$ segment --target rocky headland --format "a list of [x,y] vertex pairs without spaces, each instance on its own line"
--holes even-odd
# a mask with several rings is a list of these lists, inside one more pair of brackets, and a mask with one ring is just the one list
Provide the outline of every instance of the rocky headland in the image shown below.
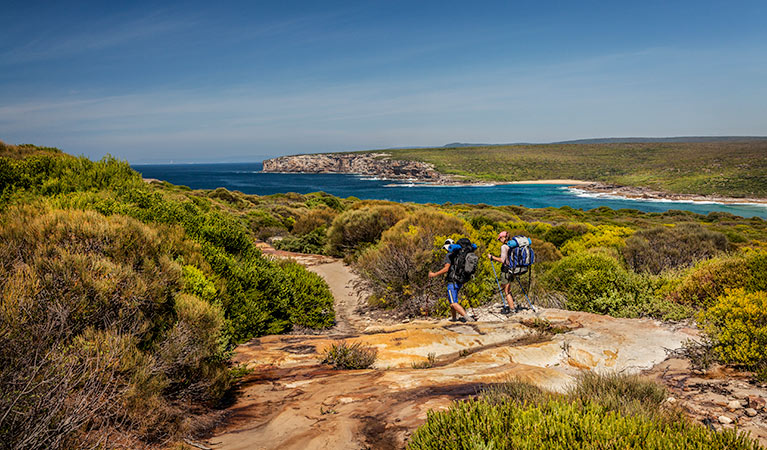
[[[338,153],[297,155],[279,157],[263,161],[263,171],[274,173],[312,173],[317,174],[326,173],[353,174],[392,180],[407,180],[425,184],[460,185],[473,185],[477,182],[463,177],[443,174],[436,170],[432,164],[418,161],[392,159],[390,155],[384,152],[365,153],[346,154]],[[639,186],[630,186],[588,181],[565,179],[555,180],[526,180],[506,182],[493,182],[497,184],[565,184],[580,192],[596,196],[615,197],[638,200],[644,200],[744,204],[767,204],[767,198],[738,198],[715,195],[702,195],[675,193]]]
[[440,184],[451,184],[457,182],[452,178],[442,174],[435,170],[433,165],[423,162],[391,159],[387,153],[376,153],[346,154],[315,154],[284,156],[263,161],[263,171],[275,173],[313,173],[317,174],[326,173],[353,174],[396,180],[409,180]]

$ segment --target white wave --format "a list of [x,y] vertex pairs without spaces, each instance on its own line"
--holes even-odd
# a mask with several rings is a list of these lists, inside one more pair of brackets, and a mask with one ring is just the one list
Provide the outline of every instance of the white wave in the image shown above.
[[598,192],[592,192],[577,188],[569,187],[563,188],[576,196],[584,198],[594,198],[616,200],[624,200],[653,203],[667,203],[690,204],[705,205],[710,204],[729,206],[753,206],[767,208],[767,204],[763,203],[743,202],[723,202],[708,200],[684,200],[670,199],[648,198],[636,198],[619,195],[614,193]]

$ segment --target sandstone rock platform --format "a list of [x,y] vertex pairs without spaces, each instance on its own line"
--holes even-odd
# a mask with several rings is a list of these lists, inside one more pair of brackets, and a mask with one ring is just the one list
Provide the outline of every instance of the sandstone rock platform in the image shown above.
[[[235,360],[254,370],[243,382],[240,395],[224,425],[207,441],[213,448],[240,449],[270,449],[403,448],[410,433],[425,420],[427,411],[447,408],[452,400],[471,397],[488,384],[519,378],[553,391],[564,391],[579,371],[586,370],[634,373],[649,369],[666,359],[669,352],[676,350],[694,331],[676,328],[649,319],[620,319],[585,313],[550,309],[534,313],[530,311],[506,318],[464,324],[446,321],[415,321],[410,323],[369,327],[356,334],[329,336],[268,335],[237,347]],[[319,363],[320,355],[326,347],[337,341],[356,342],[376,348],[379,356],[374,368],[363,370],[335,370]],[[563,332],[557,334],[543,333],[534,324],[536,320],[549,322]]]

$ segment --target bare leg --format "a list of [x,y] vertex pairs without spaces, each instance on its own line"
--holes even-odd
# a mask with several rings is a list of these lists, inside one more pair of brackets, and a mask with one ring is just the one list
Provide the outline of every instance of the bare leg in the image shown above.
[[458,303],[453,303],[449,306],[451,306],[451,310],[452,316],[454,319],[456,316],[456,312],[462,316],[466,316],[467,314],[464,308]]
[[513,298],[510,293],[510,289],[511,283],[506,284],[502,285],[506,300],[510,308],[514,309],[515,307],[514,301]]
[[456,300],[452,298],[452,295],[449,290],[448,294],[451,298],[450,297],[451,303],[450,302],[451,312],[451,316],[454,321],[456,318],[456,312],[460,314],[461,316],[466,317],[466,313],[462,306],[457,302],[452,302],[452,301]]

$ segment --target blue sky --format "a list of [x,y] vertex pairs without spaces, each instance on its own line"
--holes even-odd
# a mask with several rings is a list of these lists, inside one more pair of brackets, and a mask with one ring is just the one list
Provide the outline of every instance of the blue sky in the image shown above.
[[109,153],[132,162],[255,161],[282,154],[414,146],[437,146],[452,142],[548,142],[567,139],[622,136],[767,135],[767,1],[464,2],[363,1],[347,2],[163,2],[49,2],[5,1],[0,36],[0,139],[6,142],[56,146],[67,152],[97,158]]

